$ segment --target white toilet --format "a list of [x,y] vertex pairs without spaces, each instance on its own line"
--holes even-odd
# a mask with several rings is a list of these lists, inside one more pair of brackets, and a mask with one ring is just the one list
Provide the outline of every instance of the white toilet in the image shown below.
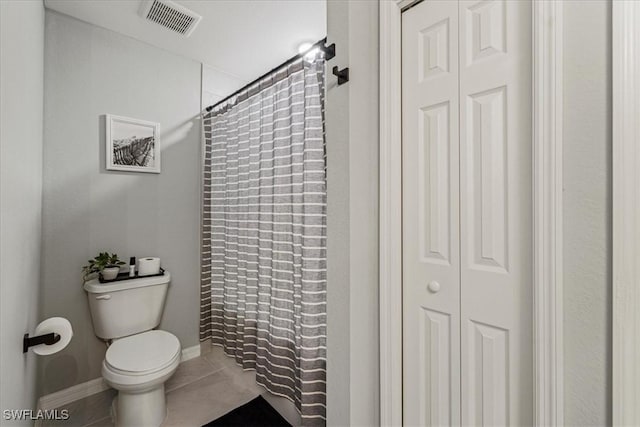
[[152,329],[159,325],[170,280],[169,272],[161,276],[120,281],[109,284],[101,284],[97,279],[86,282],[84,288],[87,292],[95,333],[98,337],[111,343],[106,352],[101,374],[106,382],[119,392],[113,406],[116,426],[160,426],[166,416],[164,384],[176,370],[181,358],[181,348],[178,340],[172,333]]

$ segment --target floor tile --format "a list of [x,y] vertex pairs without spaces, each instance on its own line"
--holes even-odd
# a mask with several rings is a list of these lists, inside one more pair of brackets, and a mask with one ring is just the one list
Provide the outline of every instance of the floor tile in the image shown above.
[[205,358],[215,365],[223,366],[226,371],[231,374],[238,377],[239,382],[245,387],[250,389],[260,394],[266,391],[264,388],[256,383],[255,370],[250,369],[245,370],[235,362],[235,359],[225,354],[222,348],[218,346],[213,346],[210,352],[203,356]]
[[200,342],[200,354],[203,355],[204,355],[210,352],[213,346],[212,347],[211,342],[210,340],[207,340]]
[[212,346],[212,347],[209,353],[203,356],[212,363],[223,366],[230,374],[239,376],[245,386],[254,390],[261,394],[267,390],[256,383],[255,370],[251,369],[245,370],[238,364],[235,361],[235,359],[225,354],[221,346]]
[[217,370],[222,369],[222,365],[213,363],[202,357],[198,357],[181,363],[174,374],[165,384],[165,390],[168,392],[209,375]]
[[[177,371],[165,384],[167,395],[167,418],[162,426],[201,426],[248,402],[266,391],[255,382],[255,371],[251,370],[244,371],[233,359],[225,354],[221,347],[213,346],[201,356],[181,363]],[[43,427],[53,426],[80,427],[114,427],[110,415],[111,403],[117,392],[113,388],[56,409],[69,409],[70,419],[66,421],[48,421],[42,424]]]
[[63,406],[56,409],[67,409],[69,412],[69,419],[64,421],[60,420],[56,421],[50,420],[42,423],[42,427],[55,426],[85,426],[110,416],[111,403],[117,392],[111,388],[102,392],[84,398]]
[[174,390],[167,394],[167,418],[162,426],[200,426],[221,416],[235,408],[244,404],[261,394],[254,389],[247,387],[245,380],[222,369],[194,382]]
[[114,427],[113,421],[112,421],[111,417],[107,417],[97,421],[85,427]]
[[203,358],[207,360],[215,366],[218,366],[228,368],[237,368],[242,370],[239,366],[235,361],[235,359],[225,354],[222,347],[216,346],[211,346],[211,350],[207,353],[202,356]]

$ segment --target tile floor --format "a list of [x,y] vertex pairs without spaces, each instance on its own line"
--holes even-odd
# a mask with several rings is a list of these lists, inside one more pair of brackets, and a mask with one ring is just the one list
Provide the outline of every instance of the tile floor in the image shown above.
[[[209,352],[180,364],[178,369],[165,385],[167,396],[167,418],[162,426],[201,426],[248,402],[264,392],[264,388],[256,385],[254,371],[244,371],[230,358],[225,355],[220,347],[213,346]],[[103,392],[72,403],[57,409],[69,409],[70,420],[43,423],[43,426],[92,427],[113,427],[110,415],[110,404],[116,392],[110,389]]]

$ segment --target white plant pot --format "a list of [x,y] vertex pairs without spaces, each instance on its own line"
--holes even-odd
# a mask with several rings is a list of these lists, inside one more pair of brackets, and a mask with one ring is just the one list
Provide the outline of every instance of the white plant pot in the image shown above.
[[102,270],[102,276],[104,280],[112,280],[116,278],[119,272],[120,268],[118,267],[107,267]]

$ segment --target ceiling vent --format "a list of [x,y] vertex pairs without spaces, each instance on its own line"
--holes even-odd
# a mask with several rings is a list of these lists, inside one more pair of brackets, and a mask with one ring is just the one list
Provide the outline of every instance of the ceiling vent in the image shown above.
[[158,24],[183,35],[189,37],[203,17],[186,8],[170,0],[146,0],[142,2],[140,12],[141,16],[146,19]]

